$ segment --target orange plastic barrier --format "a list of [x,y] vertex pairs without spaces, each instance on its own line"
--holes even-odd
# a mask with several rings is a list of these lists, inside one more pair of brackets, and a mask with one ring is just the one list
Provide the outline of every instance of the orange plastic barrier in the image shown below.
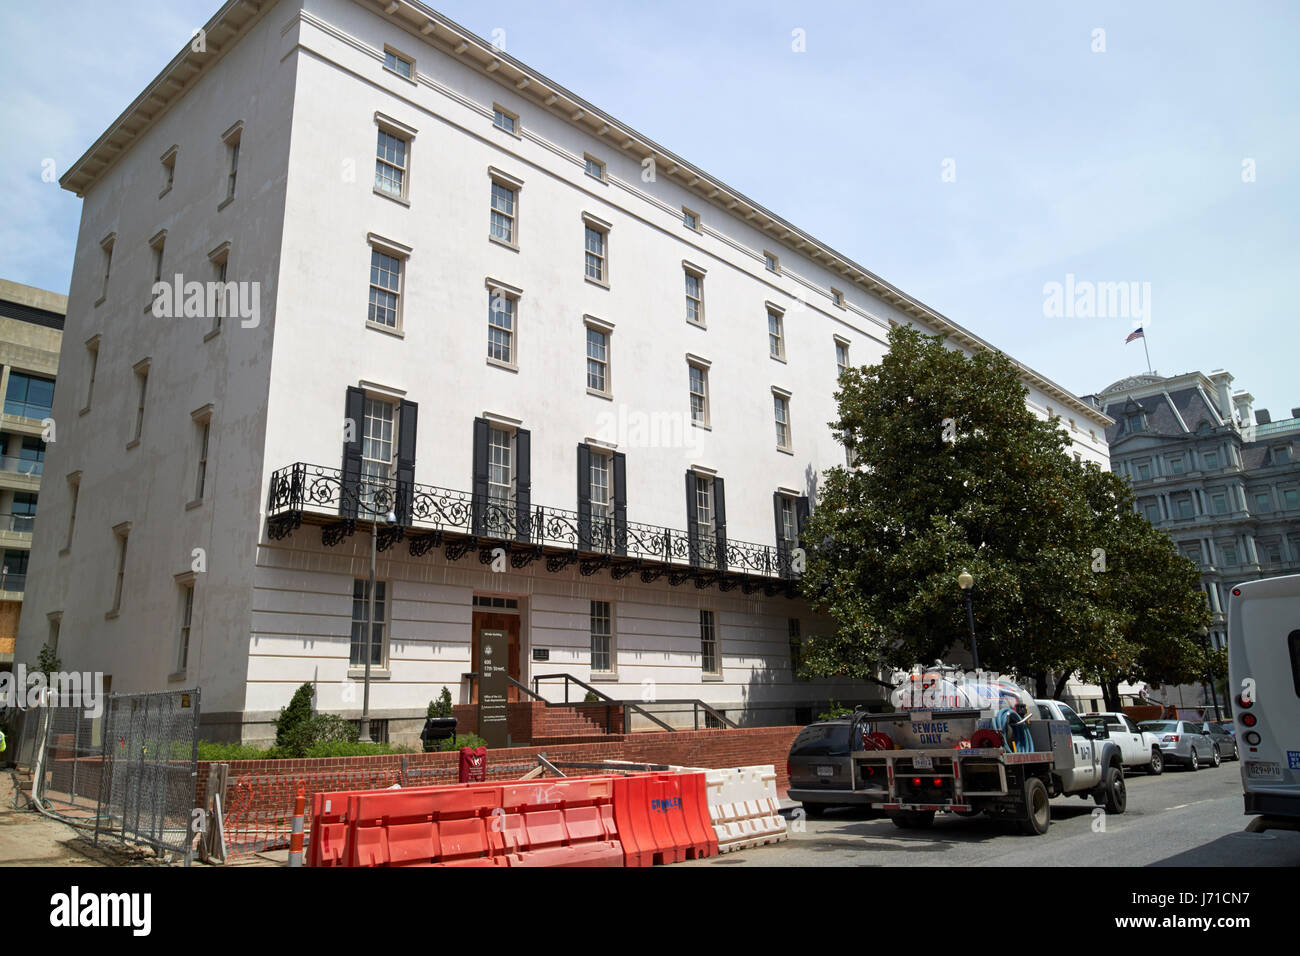
[[648,866],[709,857],[718,854],[718,845],[709,814],[704,773],[663,774],[650,773],[616,779],[614,787],[614,819],[623,848],[625,866]]

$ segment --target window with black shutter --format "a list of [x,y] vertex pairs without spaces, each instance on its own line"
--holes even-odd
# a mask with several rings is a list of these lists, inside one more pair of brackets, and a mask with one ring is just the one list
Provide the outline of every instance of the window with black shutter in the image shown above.
[[365,393],[363,389],[349,386],[347,390],[345,406],[345,439],[343,445],[342,468],[339,509],[340,517],[356,519],[360,487],[363,438]]
[[397,524],[401,526],[411,526],[412,507],[415,479],[415,464],[418,409],[417,403],[402,400],[399,404],[398,413],[398,446],[397,453],[395,513]]

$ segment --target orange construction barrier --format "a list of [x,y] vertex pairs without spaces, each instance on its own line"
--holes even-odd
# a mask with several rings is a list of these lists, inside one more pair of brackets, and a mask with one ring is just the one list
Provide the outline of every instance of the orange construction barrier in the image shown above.
[[625,866],[647,866],[709,857],[718,854],[718,844],[709,815],[704,773],[663,774],[649,773],[615,779],[614,819],[623,848]]

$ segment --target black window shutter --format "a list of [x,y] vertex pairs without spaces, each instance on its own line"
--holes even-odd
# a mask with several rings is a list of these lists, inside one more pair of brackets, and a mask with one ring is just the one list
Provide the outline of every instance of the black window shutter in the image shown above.
[[788,561],[786,545],[784,540],[783,511],[784,495],[777,491],[773,497],[774,507],[775,537],[777,560],[777,573],[783,573]]
[[418,403],[401,400],[398,409],[399,426],[396,483],[396,499],[394,511],[398,525],[407,527],[411,525],[415,469],[416,439],[418,419]]
[[344,440],[339,512],[342,517],[356,519],[358,511],[363,441],[365,392],[362,388],[349,386],[347,390],[345,408],[345,421],[349,423],[353,441]]
[[584,443],[579,443],[577,447],[577,501],[578,523],[578,548],[583,551],[591,551],[591,509],[590,486],[590,447]]
[[713,486],[717,557],[716,567],[719,571],[726,570],[726,522],[725,489],[723,478],[714,477],[712,482]]
[[799,546],[807,550],[807,545],[803,539],[803,534],[804,528],[808,520],[810,512],[810,500],[808,496],[800,496],[795,499],[795,509],[796,531],[799,542]]
[[619,555],[627,555],[627,536],[626,457],[624,453],[615,452],[612,456],[613,472],[614,526],[614,552]]
[[529,431],[524,429],[517,429],[515,436],[515,518],[516,538],[520,541],[529,541],[531,532],[531,470],[530,459],[531,435]]
[[489,423],[485,418],[475,418],[473,429],[473,462],[471,516],[471,530],[474,535],[484,534],[484,511],[488,497],[488,463]]
[[698,543],[699,527],[697,516],[695,493],[695,474],[688,470],[685,475],[685,480],[687,515],[688,549],[689,561],[692,566],[699,566],[699,552]]

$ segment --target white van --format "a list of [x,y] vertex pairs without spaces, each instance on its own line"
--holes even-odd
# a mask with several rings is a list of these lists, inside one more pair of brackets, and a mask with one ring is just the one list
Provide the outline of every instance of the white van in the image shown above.
[[1300,574],[1247,582],[1232,588],[1228,617],[1230,686],[1234,695],[1234,713],[1246,814],[1256,816],[1247,829],[1256,831],[1274,827],[1300,830]]

